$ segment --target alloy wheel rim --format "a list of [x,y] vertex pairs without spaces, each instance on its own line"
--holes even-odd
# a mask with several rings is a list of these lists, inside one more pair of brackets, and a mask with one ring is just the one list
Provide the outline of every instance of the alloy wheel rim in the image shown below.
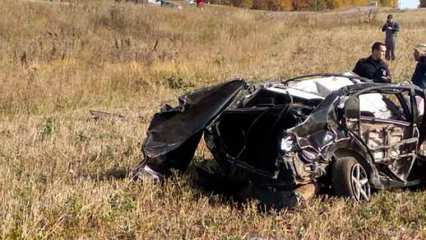
[[354,196],[353,197],[358,201],[369,201],[369,200],[371,196],[371,190],[370,185],[368,181],[368,177],[366,172],[362,165],[358,163],[356,163],[356,164],[352,166],[351,173],[351,183]]

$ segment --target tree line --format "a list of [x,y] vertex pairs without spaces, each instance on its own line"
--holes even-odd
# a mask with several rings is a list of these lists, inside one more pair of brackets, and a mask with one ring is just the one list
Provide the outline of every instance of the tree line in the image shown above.
[[[271,10],[280,11],[288,11],[311,10],[316,10],[335,9],[353,6],[365,6],[375,2],[380,6],[390,7],[394,7],[398,4],[398,0],[379,0],[375,1],[367,0],[210,0],[209,2],[220,4],[234,5],[234,6],[253,9]],[[426,7],[426,0],[420,0],[420,7]]]

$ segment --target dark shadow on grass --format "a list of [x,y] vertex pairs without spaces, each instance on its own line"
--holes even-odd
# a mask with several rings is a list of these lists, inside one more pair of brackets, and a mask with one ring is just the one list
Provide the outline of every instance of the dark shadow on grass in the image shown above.
[[244,188],[246,183],[242,183],[233,181],[219,173],[212,173],[197,165],[192,165],[183,173],[176,171],[166,179],[165,183],[168,184],[181,180],[183,178],[188,183],[191,188],[195,190],[194,200],[200,199],[206,197],[209,199],[209,203],[211,206],[224,205],[228,205],[239,208],[250,200],[240,194]]
[[[259,212],[267,213],[273,211],[278,211],[282,210],[291,211],[297,211],[309,204],[311,199],[305,200],[294,199],[291,191],[282,190],[274,189],[276,190],[262,188],[250,182],[244,181],[234,181],[220,173],[216,173],[207,171],[202,167],[198,166],[193,166],[185,173],[193,175],[192,180],[192,186],[199,191],[202,196],[215,196],[208,202],[212,205],[219,204],[228,204],[240,208],[246,206],[249,201],[257,199]],[[329,198],[340,198],[335,195],[329,186],[328,182],[322,179],[323,183],[318,185],[318,189],[313,198],[326,202]]]
[[128,168],[120,167],[114,167],[116,168],[111,168],[106,170],[102,172],[94,173],[90,173],[85,176],[96,181],[105,181],[116,180],[120,180],[124,179],[128,177],[130,173],[130,171]]
[[220,172],[211,172],[202,167],[193,167],[187,173],[191,174],[191,184],[194,189],[197,189],[201,196],[208,197],[210,205],[221,205],[225,204],[241,209],[248,205],[252,200],[256,200],[259,212],[263,212],[264,213],[284,209],[290,210],[296,208],[297,203],[291,192],[283,191],[273,191],[262,188],[256,185],[244,178],[237,179],[229,177]]

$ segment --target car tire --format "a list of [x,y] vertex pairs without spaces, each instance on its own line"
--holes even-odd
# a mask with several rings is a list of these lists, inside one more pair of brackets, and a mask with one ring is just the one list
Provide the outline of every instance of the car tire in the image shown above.
[[362,164],[353,157],[351,156],[345,156],[337,159],[332,166],[332,188],[334,193],[338,196],[347,197],[351,198],[356,201],[369,201],[371,197],[371,187],[369,181],[367,172]]

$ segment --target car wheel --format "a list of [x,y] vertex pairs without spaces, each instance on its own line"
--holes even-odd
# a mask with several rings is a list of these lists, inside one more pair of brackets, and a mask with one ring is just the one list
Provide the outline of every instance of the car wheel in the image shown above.
[[367,172],[363,166],[353,157],[340,157],[335,161],[332,167],[332,187],[336,195],[339,196],[349,197],[357,201],[369,201],[371,197],[371,187],[368,178]]

